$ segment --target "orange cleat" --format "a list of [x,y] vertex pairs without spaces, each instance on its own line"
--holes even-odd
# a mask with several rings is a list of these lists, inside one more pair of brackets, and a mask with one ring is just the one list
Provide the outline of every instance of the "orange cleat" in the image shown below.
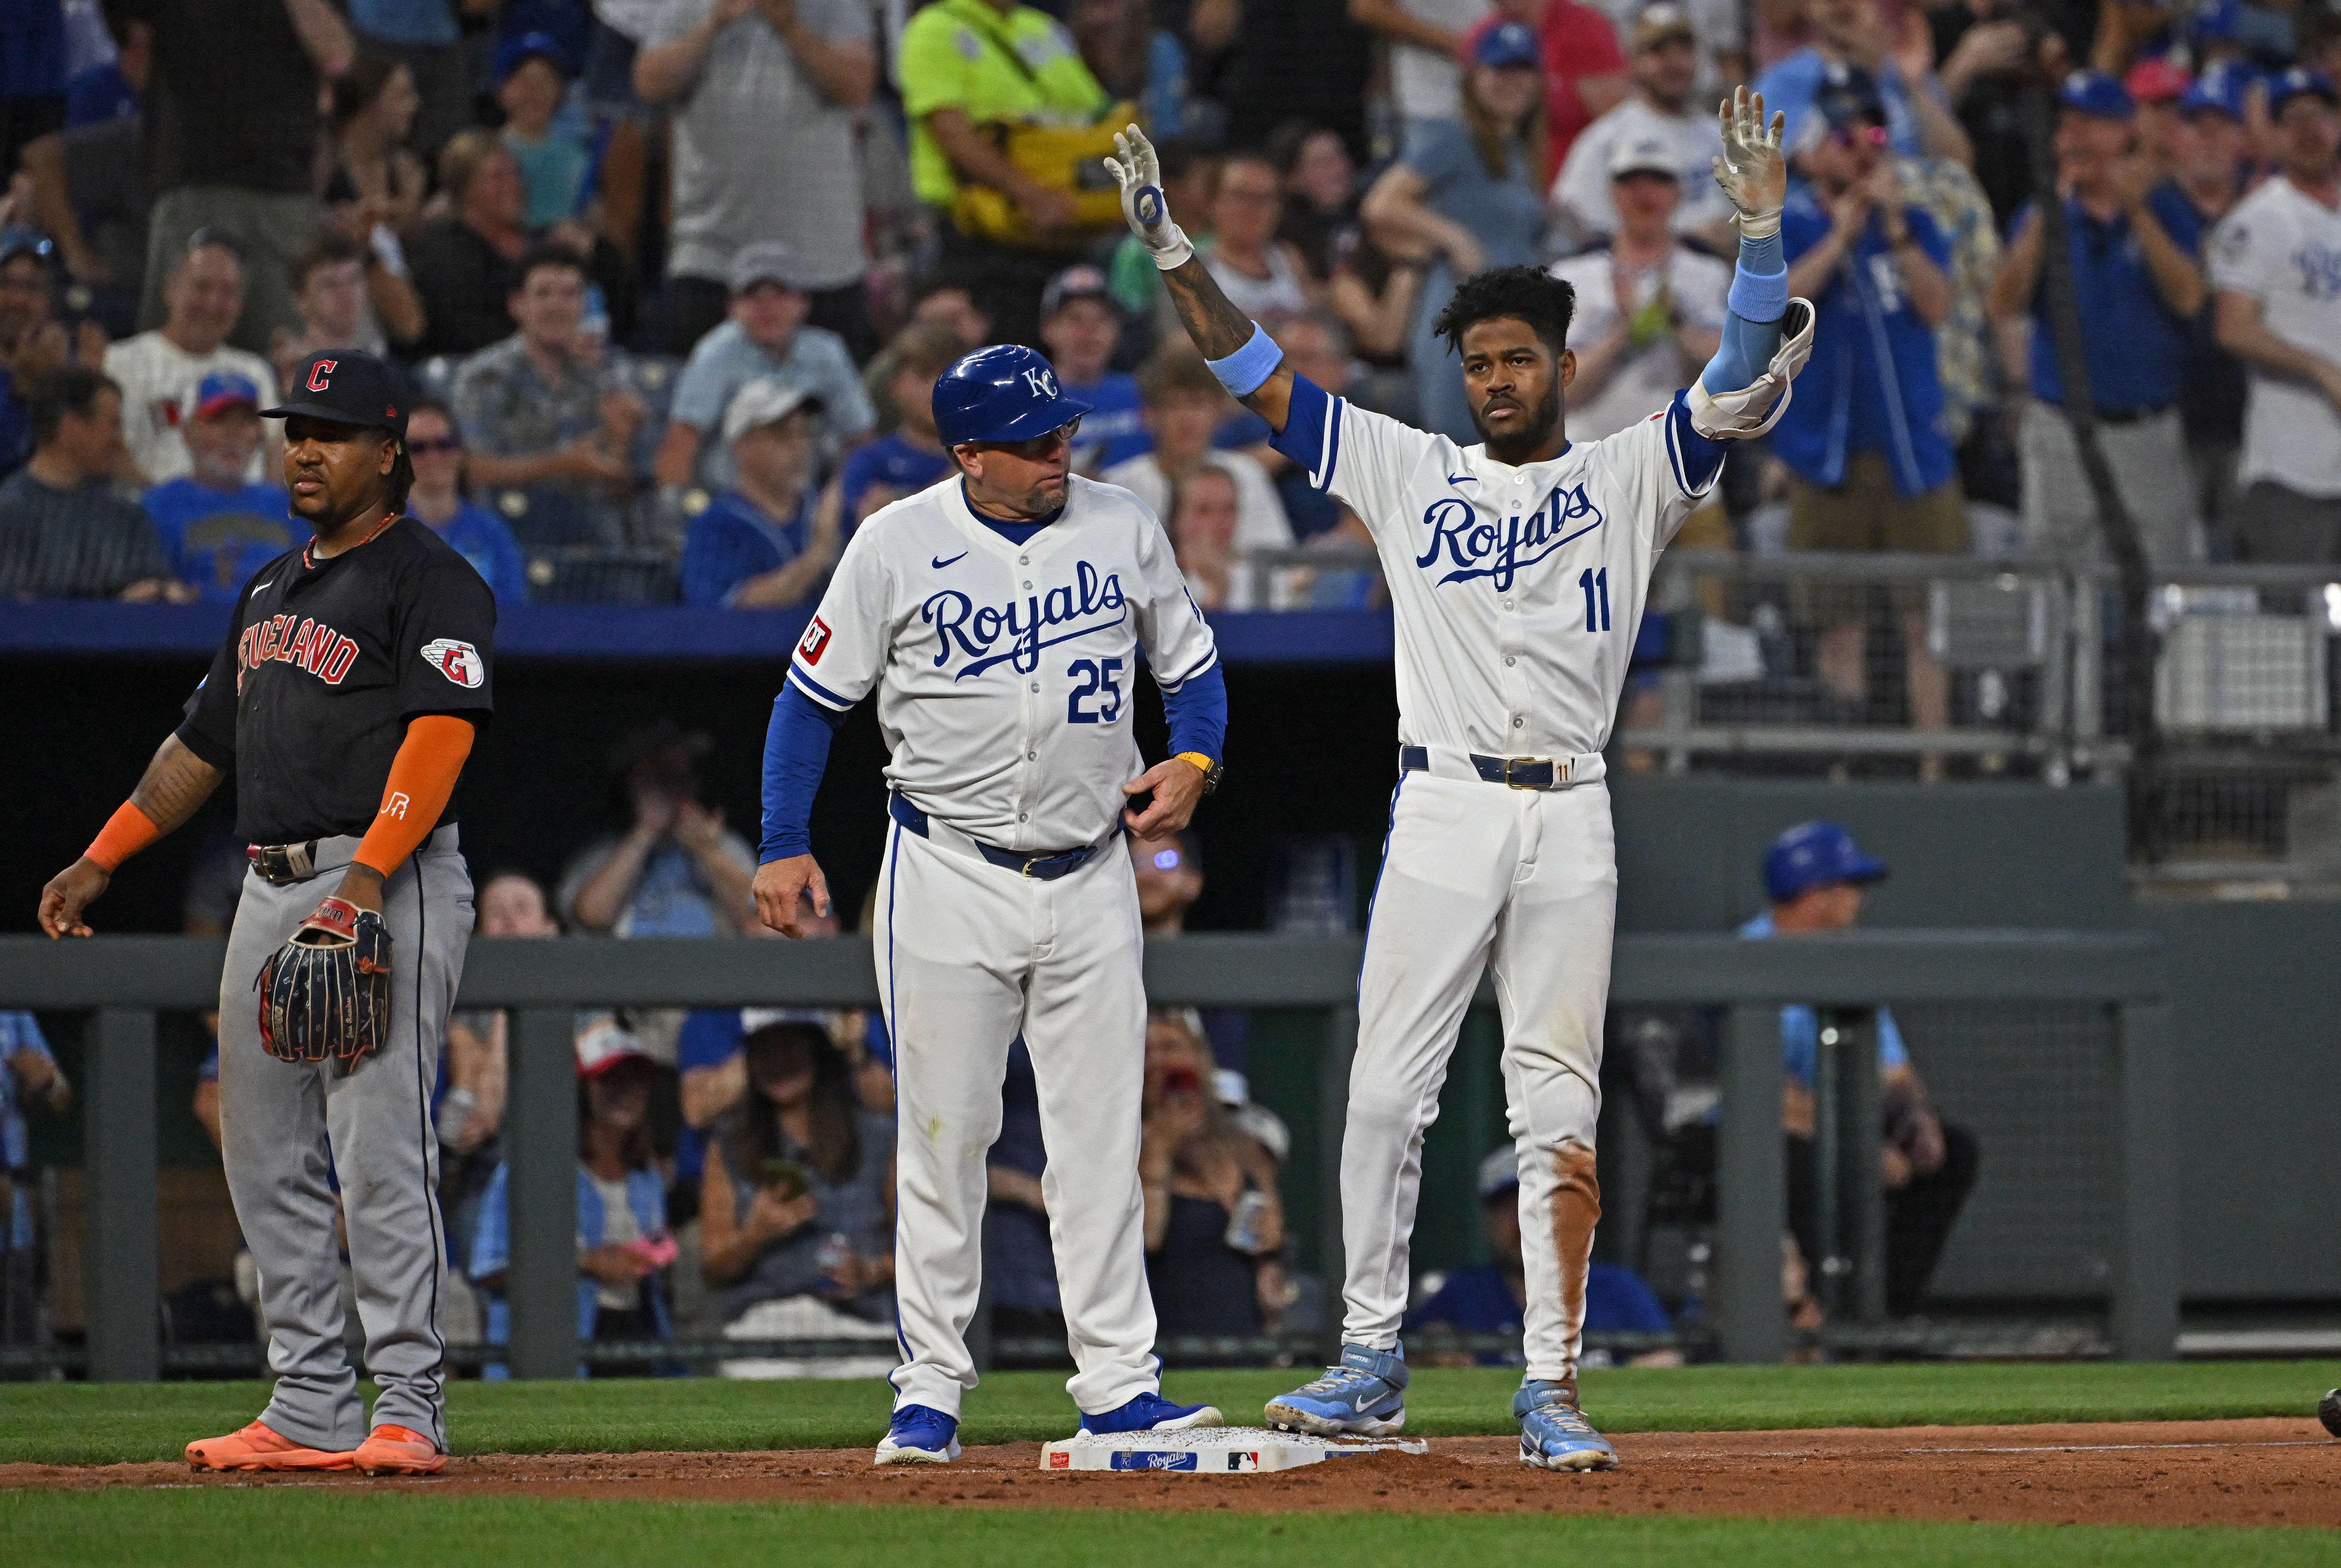
[[444,1467],[444,1458],[429,1437],[402,1426],[387,1423],[375,1426],[364,1443],[348,1456],[355,1468],[370,1475],[419,1475],[437,1473]]
[[349,1452],[330,1452],[299,1445],[256,1420],[236,1433],[187,1444],[185,1461],[196,1471],[292,1471],[342,1470],[351,1468],[354,1455]]

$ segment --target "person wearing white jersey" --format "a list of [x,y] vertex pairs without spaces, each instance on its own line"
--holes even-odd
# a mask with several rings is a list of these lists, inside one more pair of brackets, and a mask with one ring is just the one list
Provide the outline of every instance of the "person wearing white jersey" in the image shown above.
[[[763,842],[753,896],[767,926],[797,936],[801,893],[826,914],[830,897],[806,826],[833,729],[873,689],[888,748],[891,827],[875,902],[874,958],[894,1055],[898,1124],[896,1272],[900,1352],[892,1418],[877,1464],[952,1460],[962,1397],[978,1381],[963,1334],[978,1304],[987,1153],[1000,1133],[1007,1053],[1021,1033],[1032,1061],[1049,1160],[1042,1183],[1084,1433],[1220,1425],[1220,1412],[1161,1398],[1138,1169],[1146,1011],[1135,875],[1117,837],[1176,834],[1219,776],[1227,703],[1215,645],[1155,515],[1126,491],[1070,474],[1071,443],[1087,404],[1065,396],[1045,358],[1008,345],[969,354],[936,382],[932,414],[955,472],[872,514],[848,544],[775,703],[765,757]],[[1146,768],[1131,727],[1141,669],[1162,689],[1174,756]]]
[[1390,834],[1369,924],[1341,1171],[1346,1313],[1340,1364],[1266,1407],[1270,1424],[1326,1434],[1386,1434],[1403,1424],[1407,1369],[1400,1342],[1422,1144],[1462,1017],[1483,968],[1492,968],[1505,1034],[1503,1069],[1519,1173],[1526,1279],[1526,1378],[1513,1403],[1523,1464],[1567,1471],[1612,1468],[1617,1454],[1579,1410],[1576,1374],[1598,1190],[1594,1148],[1602,1019],[1614,926],[1616,866],[1603,758],[1655,558],[1719,474],[1725,440],[1759,434],[1777,420],[1810,345],[1811,305],[1788,298],[1778,226],[1787,185],[1778,124],[1743,93],[1726,105],[1716,174],[1739,216],[1743,244],[1720,349],[1693,385],[1648,418],[1600,441],[1572,445],[1561,413],[1576,360],[1565,345],[1574,295],[1569,284],[1532,267],[1496,268],[1463,281],[1436,325],[1456,352],[1480,444],[1465,446],[1355,407],[1285,367],[1274,342],[1226,302],[1165,208],[1152,150],[1134,125],[1116,141],[1125,216],[1153,255],[1183,324],[1232,393],[1270,423],[1279,449],[1358,513],[1374,536],[1394,606],[1400,747]]

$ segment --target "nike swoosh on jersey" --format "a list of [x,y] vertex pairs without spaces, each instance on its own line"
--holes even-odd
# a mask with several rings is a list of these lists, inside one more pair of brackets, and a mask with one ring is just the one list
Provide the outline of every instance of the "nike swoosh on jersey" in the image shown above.
[[255,594],[263,591],[271,584],[272,579],[254,584],[249,592]]
[[963,558],[968,552],[963,551],[947,560],[940,557],[933,558],[931,562],[931,568],[939,570],[946,567]]
[[1459,484],[1464,483],[1476,483],[1479,482],[1476,475],[1465,474],[1461,475],[1447,475],[1447,482],[1450,484]]

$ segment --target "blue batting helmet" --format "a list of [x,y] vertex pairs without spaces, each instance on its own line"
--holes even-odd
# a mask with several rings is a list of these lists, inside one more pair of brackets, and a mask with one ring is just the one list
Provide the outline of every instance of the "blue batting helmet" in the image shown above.
[[1070,424],[1091,411],[1091,405],[1065,395],[1051,365],[1041,355],[1021,345],[1007,345],[981,348],[962,357],[936,381],[931,405],[938,434],[946,448],[971,442],[1017,442],[1041,436]]
[[1764,875],[1768,894],[1774,904],[1785,903],[1814,887],[1840,883],[1864,884],[1880,881],[1889,874],[1887,864],[1865,853],[1846,828],[1833,822],[1816,820],[1792,826],[1776,839],[1765,856]]

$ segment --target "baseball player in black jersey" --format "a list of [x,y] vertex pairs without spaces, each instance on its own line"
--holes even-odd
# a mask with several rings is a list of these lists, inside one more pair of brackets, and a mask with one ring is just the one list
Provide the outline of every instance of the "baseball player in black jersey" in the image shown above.
[[[224,1470],[361,1469],[373,1473],[427,1473],[442,1468],[445,1448],[441,1307],[446,1268],[429,1104],[473,920],[472,892],[449,803],[464,759],[492,709],[493,594],[473,568],[427,526],[402,514],[413,472],[403,447],[406,391],[386,365],[353,350],[308,360],[285,406],[263,412],[285,420],[284,474],[294,514],[315,536],[253,575],[210,670],[130,797],[84,855],[43,890],[38,919],[51,937],[90,935],[84,913],[125,858],[184,822],[232,768],[250,864],[229,942],[219,1008],[222,1151],[237,1216],[258,1268],[275,1394],[260,1417],[235,1433],[188,1445],[192,1466]],[[380,1389],[371,1433],[346,1356],[330,1166],[337,1179],[369,1369]]]

